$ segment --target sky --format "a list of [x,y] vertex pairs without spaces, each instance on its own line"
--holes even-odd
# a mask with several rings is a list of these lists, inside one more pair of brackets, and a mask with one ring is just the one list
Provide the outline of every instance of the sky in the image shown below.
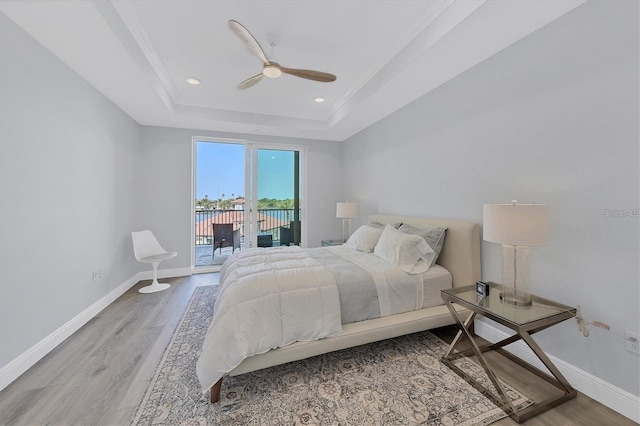
[[[246,147],[242,144],[226,143],[197,142],[196,149],[196,198],[200,199],[207,195],[209,199],[226,198],[246,196],[245,191],[244,152]],[[288,199],[293,198],[293,151],[258,149],[258,198]]]

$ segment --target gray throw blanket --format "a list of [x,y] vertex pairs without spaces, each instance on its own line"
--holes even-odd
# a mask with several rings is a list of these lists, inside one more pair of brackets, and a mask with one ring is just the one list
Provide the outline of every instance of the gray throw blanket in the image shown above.
[[323,248],[306,249],[307,254],[318,262],[334,276],[339,291],[342,324],[351,323],[380,317],[380,307],[377,289],[374,280],[368,272],[359,266]]

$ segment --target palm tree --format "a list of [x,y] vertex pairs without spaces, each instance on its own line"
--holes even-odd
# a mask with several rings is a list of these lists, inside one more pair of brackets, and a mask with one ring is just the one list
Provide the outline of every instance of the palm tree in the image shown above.
[[196,205],[198,205],[208,210],[211,208],[212,202],[213,201],[208,198],[208,195],[205,194],[203,198],[199,200],[196,200]]

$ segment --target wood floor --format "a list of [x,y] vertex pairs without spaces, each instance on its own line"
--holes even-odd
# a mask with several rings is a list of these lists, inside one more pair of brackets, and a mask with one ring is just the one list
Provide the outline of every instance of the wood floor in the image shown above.
[[[54,350],[0,393],[0,425],[35,425],[50,424],[73,425],[125,425],[129,423],[166,346],[169,341],[196,286],[218,283],[218,273],[211,273],[164,280],[173,284],[169,290],[153,294],[138,294],[137,289],[150,282],[140,282]],[[578,397],[523,423],[529,425],[632,425],[636,423],[579,393]],[[510,377],[509,383],[534,399],[549,391],[549,384],[508,361],[500,361],[497,371]],[[450,340],[454,329],[447,327],[435,331],[443,340]],[[494,425],[516,425],[509,417]]]

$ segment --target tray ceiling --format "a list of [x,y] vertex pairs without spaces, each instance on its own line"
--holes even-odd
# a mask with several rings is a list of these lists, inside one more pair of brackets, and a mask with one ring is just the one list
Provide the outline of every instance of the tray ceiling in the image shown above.
[[[138,122],[147,125],[342,141],[580,5],[584,0],[461,1],[457,0],[402,1],[214,1],[98,0],[78,1],[2,0],[0,10]],[[336,82],[322,83],[286,75],[276,79],[265,78],[253,87],[244,90],[236,89],[238,83],[261,72],[262,64],[227,27],[228,19],[237,20],[253,34],[270,59],[290,68],[312,69],[336,74]],[[202,83],[196,86],[187,83],[186,78],[198,78]],[[324,97],[325,103],[314,103],[315,97]]]

